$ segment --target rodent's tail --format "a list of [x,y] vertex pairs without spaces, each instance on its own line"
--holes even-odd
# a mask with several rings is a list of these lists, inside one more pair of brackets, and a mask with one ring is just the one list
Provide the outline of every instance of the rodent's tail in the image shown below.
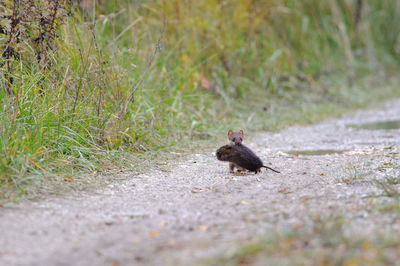
[[281,173],[280,172],[274,169],[264,165],[261,167],[264,167],[273,171],[277,173]]

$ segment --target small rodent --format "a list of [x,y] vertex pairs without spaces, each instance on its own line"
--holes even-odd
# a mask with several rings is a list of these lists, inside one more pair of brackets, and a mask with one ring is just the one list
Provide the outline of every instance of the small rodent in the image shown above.
[[[235,132],[231,130],[229,130],[228,133],[228,139],[231,145],[242,145],[242,144],[244,137],[244,131],[242,130],[237,131],[239,132]],[[239,173],[240,172],[245,171],[246,169],[239,166],[234,163],[230,162],[229,163],[229,170],[232,174],[233,173],[235,168],[237,168]]]
[[256,155],[248,148],[242,144],[240,145],[225,145],[221,147],[217,150],[216,155],[218,160],[231,162],[240,167],[246,169],[250,171],[254,171],[256,174],[260,172],[263,167],[271,170],[277,173],[281,173],[276,170],[264,165],[260,158]]

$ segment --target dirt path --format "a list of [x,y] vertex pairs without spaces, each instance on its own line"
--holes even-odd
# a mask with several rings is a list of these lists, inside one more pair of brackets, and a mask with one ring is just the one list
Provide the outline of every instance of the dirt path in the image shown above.
[[[347,124],[400,119],[400,100],[389,103],[378,110],[363,111],[307,127],[293,127],[278,133],[264,133],[245,141],[264,161],[283,173],[277,174],[263,170],[258,181],[255,175],[235,176],[228,173],[228,164],[217,161],[212,151],[205,154],[193,154],[168,171],[154,169],[138,176],[127,175],[125,181],[115,184],[95,193],[81,193],[59,198],[51,198],[45,201],[6,205],[0,209],[0,265],[185,265],[198,264],[199,259],[230,251],[239,240],[262,235],[271,230],[293,226],[305,226],[317,217],[340,215],[349,219],[348,229],[355,234],[367,235],[376,230],[400,236],[400,213],[376,213],[369,208],[369,196],[382,193],[382,189],[373,181],[389,175],[398,177],[398,155],[400,139],[400,130],[369,130],[347,127]],[[291,155],[286,151],[313,150],[335,150],[339,152],[323,155]]]

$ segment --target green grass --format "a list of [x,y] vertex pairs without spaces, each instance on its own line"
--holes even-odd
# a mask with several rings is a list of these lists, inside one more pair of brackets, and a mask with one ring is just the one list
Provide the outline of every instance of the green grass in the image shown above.
[[[192,152],[185,147],[190,146],[195,150],[210,148],[225,140],[227,129],[244,129],[248,137],[259,130],[278,130],[291,125],[312,123],[400,95],[398,84],[399,57],[395,33],[400,27],[400,15],[397,1],[392,0],[382,3],[370,0],[364,3],[364,15],[356,31],[353,19],[355,6],[346,1],[327,1],[328,5],[319,1],[225,1],[223,6],[217,1],[197,1],[190,4],[177,1],[101,1],[86,8],[76,9],[57,30],[58,35],[46,65],[36,59],[35,46],[30,35],[21,43],[11,42],[20,54],[20,60],[8,59],[12,70],[12,95],[6,95],[8,75],[0,74],[0,198],[31,197],[71,189],[81,189],[103,184],[108,179],[94,178],[95,174],[122,168],[142,171],[156,162],[157,158],[148,163],[155,153],[167,155],[170,150]],[[142,79],[133,99],[128,102],[126,112],[123,107],[132,91]],[[156,55],[148,68],[149,59],[157,48]],[[0,45],[8,40],[0,33]],[[0,26],[7,26],[8,21],[1,21]],[[391,30],[383,26],[390,21]],[[156,47],[158,38],[162,49]],[[35,31],[32,26],[26,35]]]
[[337,179],[336,182],[341,183],[352,184],[350,183],[356,182],[362,180],[363,180],[372,172],[369,170],[361,169],[361,170],[354,166],[352,166],[347,168],[345,176]]
[[[378,194],[372,196],[374,209],[379,213],[387,213],[395,215],[396,219],[400,219],[400,173],[396,172],[396,174],[386,175],[383,178],[374,180],[375,186],[381,190],[381,193],[376,193]],[[390,170],[397,169],[400,167],[397,165],[393,165],[390,163],[380,169],[386,169]]]

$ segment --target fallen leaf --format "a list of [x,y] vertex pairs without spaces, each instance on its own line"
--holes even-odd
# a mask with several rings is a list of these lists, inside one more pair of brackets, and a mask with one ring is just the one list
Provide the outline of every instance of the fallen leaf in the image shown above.
[[310,196],[304,196],[299,199],[303,202],[310,200],[308,199],[312,199],[311,198]]
[[152,237],[158,236],[160,233],[159,231],[153,231],[149,233],[149,236]]
[[288,194],[293,192],[291,191],[289,191],[291,190],[284,188],[286,189],[282,189],[278,190],[278,193]]
[[244,200],[243,199],[240,203],[244,205],[248,205],[255,204],[253,202],[249,202]]
[[117,260],[113,260],[111,263],[111,266],[116,266],[120,265],[118,261]]
[[143,262],[144,261],[144,257],[138,256],[136,256],[135,259],[137,262]]
[[391,166],[393,164],[391,163],[384,163],[385,166]]
[[242,173],[234,173],[235,176],[244,176],[244,174]]
[[316,175],[320,176],[325,176],[325,174],[323,173],[320,173]]
[[162,226],[166,226],[168,223],[164,221],[161,221],[160,224]]
[[195,187],[191,189],[191,192],[194,193],[198,193],[203,191],[203,189],[198,187]]
[[359,265],[360,263],[359,259],[357,257],[354,257],[350,258],[344,261],[344,265],[352,266],[353,265]]
[[367,241],[364,241],[362,244],[362,249],[365,251],[369,249],[370,249],[371,245],[371,243]]

